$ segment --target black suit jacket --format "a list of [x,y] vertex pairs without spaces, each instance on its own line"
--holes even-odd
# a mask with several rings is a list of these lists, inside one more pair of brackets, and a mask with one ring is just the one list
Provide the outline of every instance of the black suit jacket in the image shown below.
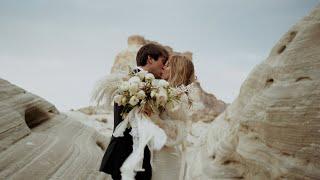
[[[127,128],[124,133],[124,137],[116,137],[112,136],[109,144],[101,162],[100,171],[107,173],[112,175],[113,179],[121,179],[120,173],[120,168],[127,157],[131,154],[133,142],[132,141],[132,136],[129,134],[132,128]],[[136,178],[137,179],[151,179],[151,173],[152,171],[150,163],[150,152],[147,146],[144,151],[143,168],[146,170],[143,172],[138,172]],[[114,125],[113,132],[118,124],[124,120],[120,114],[125,106],[118,106],[115,102],[114,107]],[[139,69],[134,69],[134,74],[140,71]]]

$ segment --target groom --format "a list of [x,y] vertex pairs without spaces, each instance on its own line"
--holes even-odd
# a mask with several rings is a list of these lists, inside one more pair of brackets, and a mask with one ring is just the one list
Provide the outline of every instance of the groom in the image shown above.
[[[131,153],[133,149],[132,148],[133,143],[132,138],[130,134],[131,128],[127,128],[124,133],[124,137],[116,137],[112,136],[110,142],[102,160],[100,168],[100,171],[110,174],[114,180],[121,180],[121,174],[120,169],[123,163],[126,159]],[[148,71],[148,72],[153,74],[157,79],[161,78],[163,72],[163,68],[165,64],[168,59],[168,53],[162,46],[153,44],[147,44],[139,49],[136,57],[137,67],[133,70],[135,74],[136,73],[142,70]],[[134,179],[139,180],[150,180],[152,175],[152,170],[150,162],[150,150],[146,145],[144,152],[143,167],[144,171],[138,171]],[[114,107],[114,131],[117,126],[123,119],[121,115],[120,115],[124,107],[122,106],[118,106],[115,102]]]

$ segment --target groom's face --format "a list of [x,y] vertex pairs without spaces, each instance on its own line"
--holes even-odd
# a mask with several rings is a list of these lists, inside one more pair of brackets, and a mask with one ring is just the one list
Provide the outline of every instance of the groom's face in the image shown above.
[[164,57],[160,56],[158,59],[158,60],[151,59],[151,61],[149,71],[151,73],[157,78],[160,79],[162,75],[164,70],[165,62],[166,64],[166,59]]

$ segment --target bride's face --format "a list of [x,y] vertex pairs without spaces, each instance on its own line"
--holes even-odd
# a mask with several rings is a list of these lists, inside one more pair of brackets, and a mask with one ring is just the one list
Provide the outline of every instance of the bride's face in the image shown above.
[[165,65],[164,67],[164,71],[163,71],[161,79],[168,80],[170,75],[170,67],[169,60],[168,60]]

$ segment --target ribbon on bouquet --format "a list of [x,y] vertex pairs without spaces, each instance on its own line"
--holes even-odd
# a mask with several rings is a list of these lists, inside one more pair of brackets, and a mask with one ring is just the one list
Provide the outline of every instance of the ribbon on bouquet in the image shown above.
[[136,107],[131,110],[127,116],[115,129],[113,136],[116,137],[124,136],[124,132],[129,123],[132,128],[130,133],[133,139],[133,151],[124,162],[120,169],[122,178],[122,180],[134,180],[135,178],[136,172],[145,170],[142,167],[143,160],[144,156],[144,149],[146,145],[150,149],[151,153],[150,163],[152,164],[152,150],[159,150],[166,144],[167,137],[164,131],[159,127],[147,116],[139,111],[139,107]]

